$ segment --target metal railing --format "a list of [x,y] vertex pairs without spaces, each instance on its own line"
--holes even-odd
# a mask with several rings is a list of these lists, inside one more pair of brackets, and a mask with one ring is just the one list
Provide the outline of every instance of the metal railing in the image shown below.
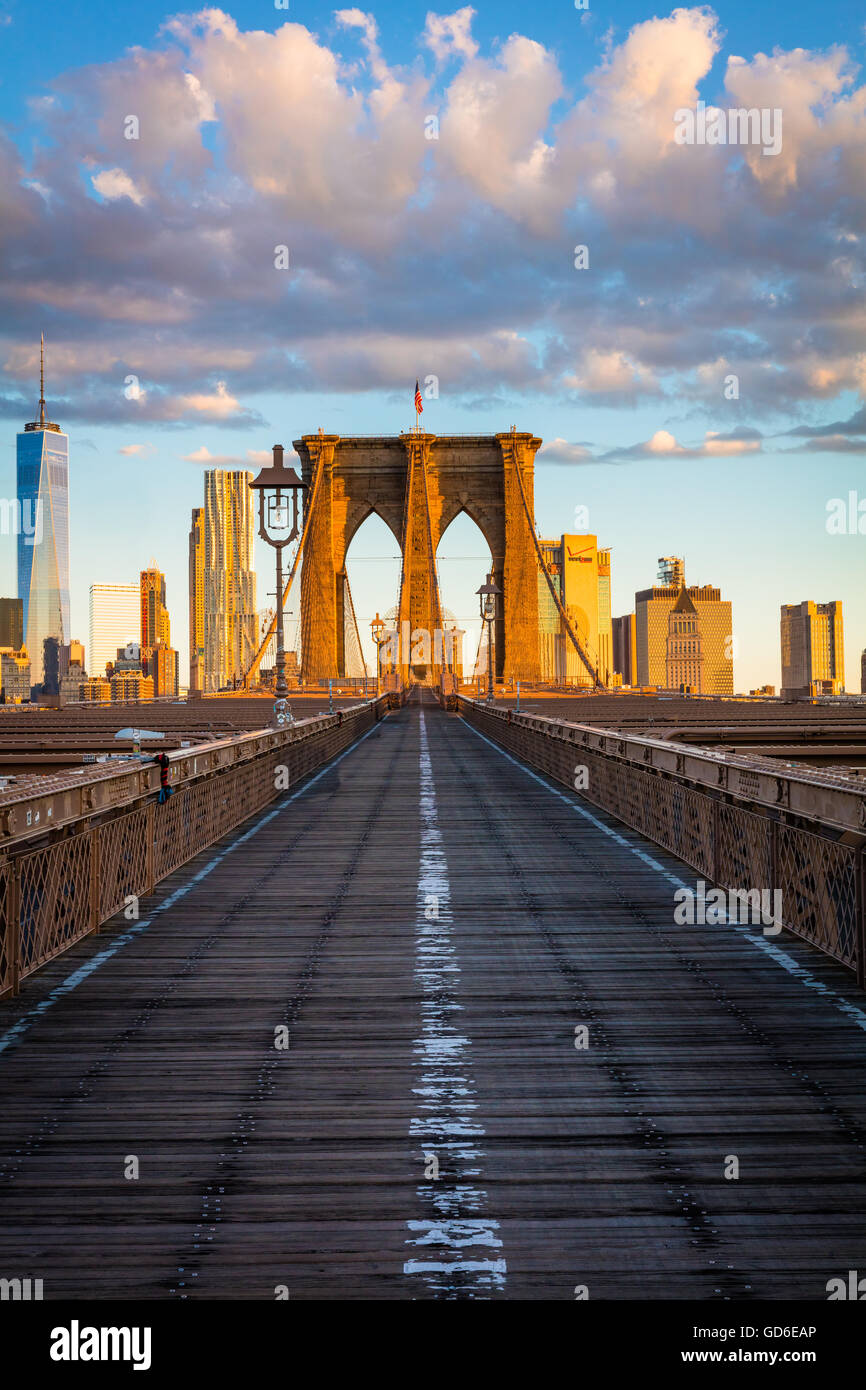
[[780,890],[780,924],[855,972],[860,988],[866,988],[866,789],[861,780],[823,770],[792,771],[774,766],[770,760],[684,748],[664,741],[488,707],[459,695],[458,710],[471,723],[511,753],[658,844],[693,868],[705,881],[738,894]]
[[169,783],[174,794],[158,805],[159,769],[135,763],[84,779],[67,777],[54,790],[7,797],[0,809],[0,998],[18,992],[23,979],[111,918],[134,898],[145,897],[163,879],[350,745],[382,716],[395,697],[386,696],[330,715],[300,721],[287,728],[240,735],[170,755]]

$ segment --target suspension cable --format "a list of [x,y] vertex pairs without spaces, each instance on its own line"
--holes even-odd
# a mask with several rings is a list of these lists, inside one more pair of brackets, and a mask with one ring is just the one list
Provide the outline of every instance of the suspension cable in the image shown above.
[[512,440],[511,445],[511,456],[517,478],[525,516],[536,551],[539,564],[568,636],[583,664],[593,680],[595,687],[604,689],[605,687],[599,676],[598,670],[576,634],[547,567],[536,532],[532,516],[528,504],[520,468],[517,462],[516,452]]

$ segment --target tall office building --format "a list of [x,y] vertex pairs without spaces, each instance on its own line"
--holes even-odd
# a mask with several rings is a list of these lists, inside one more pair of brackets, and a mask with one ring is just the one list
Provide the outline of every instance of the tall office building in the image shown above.
[[63,682],[72,666],[84,673],[85,661],[85,648],[78,640],[63,644],[53,637],[45,638],[43,653],[43,693],[55,695],[59,693]]
[[636,620],[634,612],[612,619],[613,663],[613,668],[621,677],[623,686],[634,686],[637,682]]
[[191,525],[189,537],[189,692],[201,692],[204,688],[204,508],[193,508],[191,515]]
[[179,688],[178,679],[178,652],[164,643],[159,643],[150,649],[147,661],[147,674],[153,679],[155,697],[168,696],[177,696]]
[[0,653],[0,697],[5,704],[15,704],[29,702],[31,694],[31,672],[29,656],[26,651],[17,651],[2,649]]
[[156,697],[176,696],[178,692],[178,653],[171,646],[169,613],[166,604],[166,588],[164,574],[153,565],[140,573],[140,606],[141,610],[140,651],[142,673],[153,680],[153,692]]
[[140,628],[140,640],[143,657],[160,642],[170,646],[170,623],[168,611],[166,607],[166,590],[164,574],[154,567],[140,572],[140,603],[141,607]]
[[[670,612],[676,604],[685,585],[683,568],[673,568],[674,557],[664,557],[660,562],[660,574],[664,578],[673,573],[683,581],[679,588],[665,584],[635,593],[637,685],[668,688],[668,644]],[[702,694],[733,695],[733,644],[731,603],[722,600],[719,588],[707,585],[686,587],[686,592],[697,613],[701,644],[702,668]]]
[[68,438],[56,423],[46,420],[44,390],[44,339],[41,344],[39,419],[25,425],[24,432],[17,435],[17,571],[18,597],[22,600],[23,639],[31,660],[31,680],[35,686],[43,683],[44,639],[55,636],[62,644],[70,640],[69,537],[68,497],[69,493]]
[[[610,551],[598,548],[596,535],[587,534],[563,534],[559,541],[541,539],[540,544],[546,567],[571,625],[604,683],[609,684],[613,666],[610,578]],[[569,638],[544,576],[540,572],[538,581],[539,605],[539,638],[542,680],[559,684],[592,685],[592,678]]]
[[0,598],[0,647],[18,650],[23,646],[23,606],[21,598]]
[[864,649],[861,654],[861,693],[866,695],[866,649]]
[[115,660],[117,649],[140,637],[141,617],[141,593],[139,584],[112,585],[108,584],[95,584],[90,587],[89,665],[92,676],[104,678],[107,665]]
[[782,676],[782,696],[822,694],[836,694],[844,691],[844,653],[842,603],[838,601],[821,604],[805,601],[797,605],[782,605],[780,625]]
[[[559,674],[563,663],[562,624],[559,610],[543,574],[538,572],[539,652],[541,680],[545,682],[556,683],[564,682],[564,675]],[[553,541],[541,541],[540,545],[546,568],[558,598],[562,599],[561,545]],[[486,647],[486,627],[481,640]]]
[[670,690],[680,690],[697,693],[703,693],[704,670],[700,621],[694,604],[683,586],[668,616],[668,632],[666,650],[666,687]]
[[254,514],[253,495],[248,486],[254,474],[246,471],[207,470],[205,474],[204,531],[204,692],[215,692],[242,678],[257,649],[256,598],[256,577],[253,569],[254,547]]

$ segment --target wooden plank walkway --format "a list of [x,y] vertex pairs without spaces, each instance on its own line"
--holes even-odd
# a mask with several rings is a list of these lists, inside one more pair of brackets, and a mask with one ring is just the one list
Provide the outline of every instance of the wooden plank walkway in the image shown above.
[[[251,834],[249,825],[162,884],[132,935],[122,919],[34,976],[22,998],[0,1005],[0,1032],[22,1025],[0,1057],[0,1276],[43,1278],[45,1297],[271,1299],[282,1286],[292,1299],[571,1298],[584,1285],[591,1299],[826,1299],[826,1280],[865,1268],[866,1002],[846,973],[790,937],[775,938],[780,960],[738,929],[674,926],[672,876],[690,881],[679,862],[515,765],[454,716],[417,702],[391,716]],[[66,993],[61,984],[113,946],[118,948]],[[586,1026],[589,1047],[575,1048],[575,1029]],[[739,1160],[739,1179],[724,1177],[732,1155]],[[286,1028],[289,1048],[275,1047],[275,1030]],[[136,1156],[139,1178],[123,1175]]]

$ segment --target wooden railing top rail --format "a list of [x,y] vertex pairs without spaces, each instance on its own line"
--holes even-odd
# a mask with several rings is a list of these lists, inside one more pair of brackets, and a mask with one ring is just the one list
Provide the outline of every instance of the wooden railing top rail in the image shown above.
[[[34,841],[75,821],[133,804],[159,790],[160,770],[152,761],[154,754],[150,749],[139,761],[135,756],[119,765],[94,765],[37,779],[29,778],[21,788],[11,785],[0,793],[0,853],[23,842]],[[170,784],[174,786],[242,764],[273,748],[296,743],[338,723],[377,703],[389,703],[387,694],[369,701],[344,707],[334,713],[299,719],[289,726],[232,734],[188,748],[165,750],[170,762]]]
[[837,830],[866,833],[866,781],[855,774],[825,769],[792,768],[780,760],[694,748],[651,737],[601,728],[538,715],[527,715],[460,695],[457,707],[469,706],[507,722],[542,733],[604,755],[679,778],[694,785],[719,790],[746,801],[818,821]]

